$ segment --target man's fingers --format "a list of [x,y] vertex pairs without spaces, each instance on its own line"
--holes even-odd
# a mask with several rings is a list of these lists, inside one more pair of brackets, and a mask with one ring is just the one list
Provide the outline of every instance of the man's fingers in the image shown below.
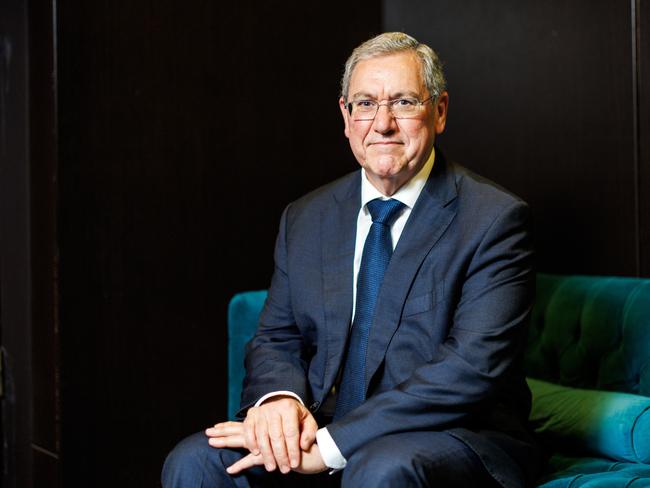
[[267,422],[266,418],[259,418],[255,425],[256,429],[255,434],[260,453],[264,462],[265,467],[267,471],[272,471],[276,468],[276,464],[272,448],[270,443]]
[[212,427],[211,428],[219,429],[223,428],[236,427],[241,426],[242,422],[238,421],[227,421],[225,422],[221,422],[216,424]]
[[280,415],[276,415],[271,418],[269,429],[269,436],[274,457],[281,472],[287,474],[291,468],[289,458],[287,452],[287,448],[285,436],[285,432],[283,430],[283,419]]
[[246,418],[243,423],[244,431],[245,445],[253,455],[259,455],[260,453],[259,445],[257,441],[255,416],[254,412],[250,412],[254,409],[250,409],[248,414]]
[[237,474],[241,472],[254,466],[263,464],[261,455],[256,456],[251,453],[245,456],[234,464],[227,468],[227,472],[232,475]]
[[300,433],[299,424],[297,418],[292,416],[288,417],[282,417],[282,430],[284,434],[286,447],[290,465],[291,468],[295,468],[299,466],[301,461],[300,438]]
[[242,422],[226,422],[224,423],[216,424],[214,427],[208,428],[205,432],[208,437],[221,437],[233,435],[244,435],[244,428]]
[[221,448],[245,448],[245,441],[243,435],[230,435],[232,436],[218,437],[209,437],[208,442],[212,447]]
[[300,446],[302,450],[307,451],[312,446],[316,439],[316,433],[318,429],[317,423],[313,416],[310,414],[305,418],[303,419],[301,435],[300,436]]

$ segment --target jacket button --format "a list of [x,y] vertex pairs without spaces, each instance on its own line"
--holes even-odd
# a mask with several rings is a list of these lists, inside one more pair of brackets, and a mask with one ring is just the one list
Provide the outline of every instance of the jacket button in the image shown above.
[[309,408],[310,411],[313,412],[318,409],[319,405],[320,407],[320,402],[317,401],[313,403],[312,404]]

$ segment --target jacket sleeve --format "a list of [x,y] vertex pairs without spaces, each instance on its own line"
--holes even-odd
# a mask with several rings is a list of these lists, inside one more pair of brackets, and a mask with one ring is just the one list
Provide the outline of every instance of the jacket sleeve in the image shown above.
[[488,228],[471,258],[461,286],[459,299],[446,338],[431,360],[414,370],[408,379],[392,389],[371,396],[366,402],[343,418],[329,425],[328,431],[346,459],[360,447],[377,437],[398,432],[422,430],[439,430],[468,422],[468,418],[484,409],[495,395],[511,378],[511,373],[518,369],[525,340],[526,327],[534,295],[533,257],[529,229],[529,210],[525,203],[516,201],[501,211]]
[[247,409],[253,405],[265,394],[276,391],[287,390],[296,394],[305,402],[310,402],[307,378],[307,370],[308,366],[303,338],[293,316],[287,270],[287,221],[291,206],[287,206],[282,215],[275,248],[275,267],[267,299],[263,308],[256,333],[246,347],[246,357],[245,361],[246,375],[244,379],[241,404],[241,409],[237,414],[240,418],[244,416]]

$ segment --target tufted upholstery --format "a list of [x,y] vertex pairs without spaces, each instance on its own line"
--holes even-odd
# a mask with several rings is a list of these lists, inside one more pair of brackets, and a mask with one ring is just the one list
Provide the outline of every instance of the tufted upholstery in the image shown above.
[[615,462],[599,458],[572,458],[556,456],[551,461],[551,470],[555,474],[547,481],[542,483],[538,488],[650,488],[650,465],[644,464]]
[[537,299],[532,318],[526,360],[526,369],[528,376],[573,387],[620,391],[650,396],[650,279],[578,276],[557,276],[539,274],[537,281]]

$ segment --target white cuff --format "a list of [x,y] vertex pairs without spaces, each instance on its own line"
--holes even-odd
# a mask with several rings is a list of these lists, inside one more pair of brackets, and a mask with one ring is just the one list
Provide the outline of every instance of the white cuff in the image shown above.
[[296,394],[290,391],[275,391],[264,395],[256,402],[254,406],[258,407],[265,401],[270,398],[274,396],[290,396],[296,398],[304,407],[304,403],[300,397]]
[[318,430],[316,434],[317,442],[321,455],[326,466],[335,470],[341,470],[346,466],[347,461],[343,456],[328,431],[326,427],[325,427]]

